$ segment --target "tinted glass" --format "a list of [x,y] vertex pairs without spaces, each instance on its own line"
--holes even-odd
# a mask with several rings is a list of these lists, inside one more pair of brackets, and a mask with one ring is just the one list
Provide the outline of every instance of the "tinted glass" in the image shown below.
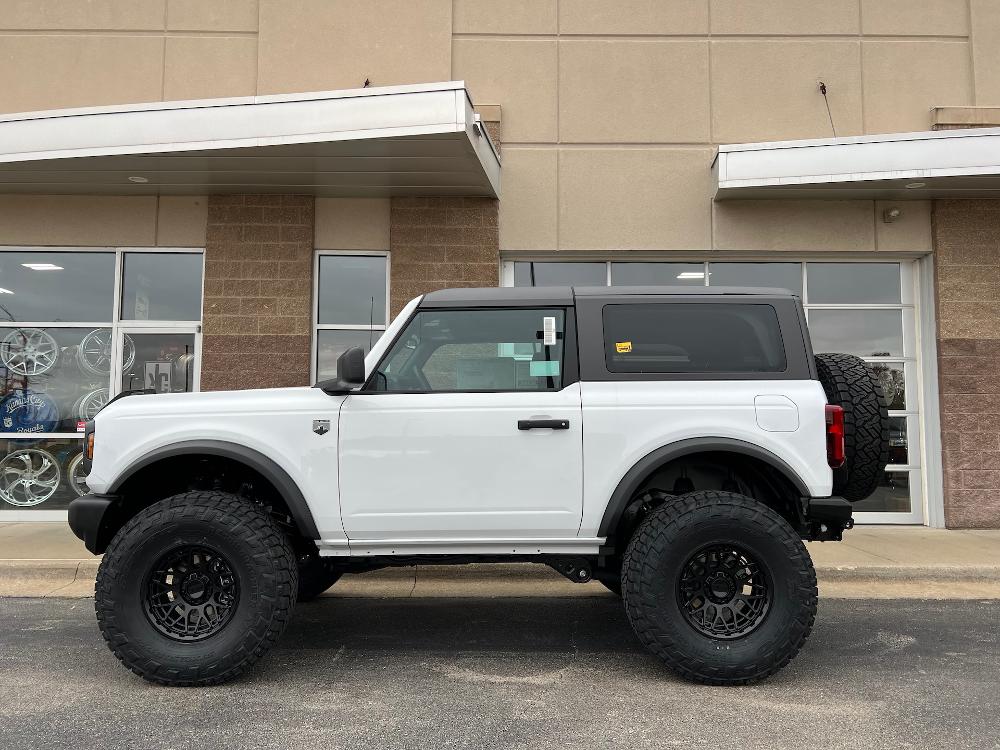
[[124,259],[121,319],[130,320],[196,321],[201,319],[202,285],[202,255],[197,253],[126,253]]
[[370,345],[379,340],[384,331],[378,330],[369,331],[345,330],[318,330],[317,335],[317,381],[335,378],[337,374],[337,360],[342,353],[351,347],[361,347],[367,355],[370,350]]
[[809,304],[892,304],[901,302],[900,269],[899,264],[891,263],[807,263],[808,300]]
[[704,286],[704,264],[700,263],[683,264],[679,263],[647,263],[617,262],[612,264],[612,285],[642,285],[695,286]]
[[903,356],[902,315],[900,310],[814,310],[808,312],[808,322],[814,352],[836,352],[849,353],[864,357],[891,356]]
[[[180,333],[161,334],[131,333],[124,336],[122,390],[151,389],[158,393],[192,392],[194,383],[194,334]],[[239,387],[254,387],[254,383],[238,383]]]
[[386,321],[386,258],[381,256],[322,255],[319,259],[319,275],[318,324],[357,325],[384,325]]
[[907,513],[911,511],[911,502],[908,472],[887,472],[883,474],[882,480],[873,494],[864,500],[852,504],[855,512],[894,512]]
[[605,263],[579,262],[514,262],[514,287],[537,286],[607,286],[607,267]]
[[900,363],[893,363],[878,362],[870,364],[879,380],[884,392],[889,410],[905,410],[906,406],[905,393],[904,364]]
[[801,296],[802,290],[801,264],[795,263],[710,263],[710,286],[758,287],[786,289]]
[[889,464],[906,465],[909,463],[907,420],[905,417],[890,417],[889,422],[890,427],[889,440]]
[[113,316],[113,300],[115,269],[115,253],[29,251],[19,252],[0,252],[0,322],[110,322]]
[[48,328],[21,327],[0,329],[0,432],[26,434],[53,432],[82,432],[82,421],[93,418],[96,413],[108,400],[111,375],[111,328]]
[[692,303],[607,305],[603,312],[606,363],[609,371],[640,373],[782,372],[786,367],[777,314],[772,306],[759,304]]
[[0,523],[4,522],[3,511],[64,510],[72,500],[88,492],[82,465],[82,440],[70,438],[36,439],[28,440],[4,440],[0,446]]
[[[563,310],[543,310],[506,309],[502,310],[458,310],[418,312],[380,366],[375,385],[376,389],[400,392],[415,391],[522,391],[559,390],[562,386],[564,315]],[[554,343],[546,344],[545,330],[553,331]]]

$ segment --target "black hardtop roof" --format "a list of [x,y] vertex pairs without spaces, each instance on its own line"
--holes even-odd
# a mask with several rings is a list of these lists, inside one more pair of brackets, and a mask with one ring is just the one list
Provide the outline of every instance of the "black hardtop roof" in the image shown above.
[[554,286],[550,287],[510,287],[454,288],[430,292],[422,298],[420,306],[500,306],[514,304],[555,305],[573,305],[575,297],[656,296],[712,296],[729,295],[783,297],[795,296],[790,290],[777,288],[735,287],[649,286]]

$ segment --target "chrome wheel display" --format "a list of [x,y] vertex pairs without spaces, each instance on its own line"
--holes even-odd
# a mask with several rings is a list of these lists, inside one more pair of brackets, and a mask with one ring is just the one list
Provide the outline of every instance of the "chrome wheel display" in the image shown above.
[[[91,331],[83,338],[77,351],[77,358],[80,368],[85,372],[92,375],[106,375],[110,373],[112,364],[112,357],[113,331],[108,327]],[[127,333],[123,338],[123,370],[128,370],[133,365],[135,358],[135,343]]]
[[59,359],[60,349],[55,339],[44,330],[35,328],[20,328],[9,332],[0,344],[0,361],[10,371],[16,374],[27,376],[36,376],[46,373],[54,367]]
[[57,490],[61,477],[61,472],[55,458],[47,451],[36,448],[29,448],[15,451],[7,455],[0,463],[0,498],[12,505],[19,507],[29,507],[39,505],[53,496]]
[[86,483],[87,474],[85,473],[83,463],[84,455],[82,451],[74,456],[70,461],[67,467],[67,481],[77,496],[83,496],[89,492],[89,488]]
[[99,388],[84,394],[75,402],[72,410],[78,419],[86,421],[93,419],[100,410],[108,403],[109,397],[109,392],[107,388]]

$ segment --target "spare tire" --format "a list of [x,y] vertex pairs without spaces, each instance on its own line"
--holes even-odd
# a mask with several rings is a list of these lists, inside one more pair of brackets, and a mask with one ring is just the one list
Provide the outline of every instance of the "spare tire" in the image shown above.
[[841,407],[844,413],[845,461],[842,467],[833,470],[833,493],[854,503],[870,496],[878,486],[889,457],[889,421],[887,407],[882,387],[872,368],[860,358],[849,354],[827,353],[814,356],[819,377],[829,403]]

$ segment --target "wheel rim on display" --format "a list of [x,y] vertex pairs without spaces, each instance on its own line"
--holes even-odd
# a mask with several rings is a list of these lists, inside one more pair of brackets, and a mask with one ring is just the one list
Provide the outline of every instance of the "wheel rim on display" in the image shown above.
[[74,405],[74,412],[79,419],[85,421],[93,419],[102,408],[108,403],[109,397],[109,392],[107,388],[100,388],[87,393],[80,397]]
[[68,483],[77,496],[83,496],[89,492],[89,488],[86,483],[87,474],[84,471],[83,461],[84,457],[83,452],[79,452],[72,458],[67,467]]
[[681,569],[677,593],[679,605],[686,620],[697,632],[714,639],[732,639],[747,635],[761,625],[769,610],[773,593],[766,571],[750,553],[735,544],[727,543],[707,546],[692,555]]
[[45,331],[37,328],[22,328],[9,332],[0,344],[0,360],[9,371],[26,376],[42,375],[52,369],[58,361],[60,354],[59,346],[53,337]]
[[8,455],[0,462],[0,497],[9,504],[19,507],[29,507],[41,504],[53,496],[57,490],[61,477],[61,473],[58,464],[53,456],[45,450],[34,448],[16,450]]
[[239,601],[239,585],[230,563],[217,551],[202,545],[185,545],[173,549],[160,557],[147,577],[142,596],[144,609],[152,625],[161,633],[172,639],[184,641],[200,641],[220,632],[232,618]]
[[[82,339],[77,352],[78,361],[82,370],[93,375],[107,375],[111,372],[113,333],[112,329],[104,328],[91,331]],[[127,371],[133,365],[135,358],[135,344],[131,337],[125,333],[123,337],[123,370]]]

